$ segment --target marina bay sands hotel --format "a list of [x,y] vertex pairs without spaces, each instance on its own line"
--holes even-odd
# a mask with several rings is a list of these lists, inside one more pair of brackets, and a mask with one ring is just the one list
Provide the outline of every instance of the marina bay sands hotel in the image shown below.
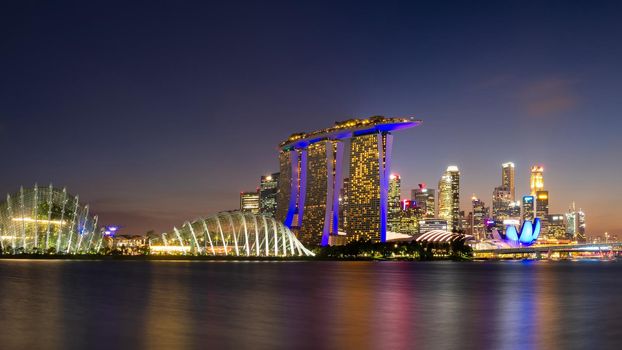
[[[393,131],[413,127],[420,124],[421,120],[375,116],[367,119],[353,119],[335,123],[332,127],[308,133],[293,134],[279,145],[280,180],[278,185],[276,218],[298,233],[300,240],[307,245],[328,245],[331,236],[338,236],[341,216],[347,217],[347,241],[370,239],[377,242],[386,242],[389,178],[390,174]],[[348,170],[347,179],[347,195],[340,199],[344,184],[344,170]]]

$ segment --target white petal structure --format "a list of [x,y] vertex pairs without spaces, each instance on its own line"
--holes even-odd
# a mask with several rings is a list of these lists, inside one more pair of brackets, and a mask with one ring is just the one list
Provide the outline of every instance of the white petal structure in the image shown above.
[[6,201],[0,204],[0,248],[3,252],[11,254],[22,253],[47,253],[51,254],[84,253],[96,252],[101,246],[102,235],[97,233],[97,217],[92,217],[89,213],[89,205],[80,205],[78,196],[73,196],[64,189],[55,188],[51,185],[47,187],[40,187],[36,185],[29,189],[20,188],[19,192],[7,196]]
[[185,223],[180,228],[174,227],[171,233],[162,233],[162,237],[151,242],[150,248],[152,253],[178,253],[217,256],[259,256],[263,257],[276,256],[288,257],[293,256],[314,256],[312,252],[306,248],[286,226],[271,217],[244,212],[235,211],[233,212],[222,212],[212,216]]
[[450,232],[441,230],[432,230],[423,234],[416,238],[416,242],[427,243],[449,243],[457,240],[461,240],[466,241],[474,238],[472,237],[474,236],[455,233]]

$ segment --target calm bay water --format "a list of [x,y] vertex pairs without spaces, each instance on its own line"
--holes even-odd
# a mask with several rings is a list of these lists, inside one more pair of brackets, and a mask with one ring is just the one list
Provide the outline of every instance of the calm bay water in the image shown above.
[[547,349],[566,348],[589,349],[620,348],[622,341],[622,263],[588,262],[483,262],[463,263],[445,262],[423,263],[393,262],[208,262],[88,261],[22,261],[0,260],[0,349],[273,349],[280,348],[303,349],[465,349]]

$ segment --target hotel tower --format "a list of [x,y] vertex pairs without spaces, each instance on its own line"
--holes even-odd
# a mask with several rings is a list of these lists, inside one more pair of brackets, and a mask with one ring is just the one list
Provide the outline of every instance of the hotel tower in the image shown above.
[[[339,122],[329,128],[307,133],[293,134],[279,145],[280,178],[277,199],[277,219],[296,231],[301,241],[306,245],[328,245],[330,236],[337,236],[340,218],[338,213],[343,212],[348,218],[347,241],[370,239],[377,242],[386,241],[388,206],[388,195],[393,131],[416,126],[420,124],[419,120],[401,118],[389,118],[375,116],[367,119],[355,119]],[[349,178],[348,191],[348,207],[341,211],[339,198],[341,194],[346,161],[348,165]]]

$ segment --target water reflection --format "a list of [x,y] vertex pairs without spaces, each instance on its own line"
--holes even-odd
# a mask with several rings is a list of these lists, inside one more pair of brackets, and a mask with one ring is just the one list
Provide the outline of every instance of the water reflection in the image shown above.
[[272,349],[283,348],[310,349],[366,349],[491,348],[498,349],[605,348],[616,346],[621,335],[618,315],[621,263],[552,263],[548,262],[468,263],[397,263],[339,262],[289,263],[149,262],[42,261],[0,261],[0,314],[2,321],[0,339],[1,349],[88,349],[119,348],[148,349],[232,348]]

